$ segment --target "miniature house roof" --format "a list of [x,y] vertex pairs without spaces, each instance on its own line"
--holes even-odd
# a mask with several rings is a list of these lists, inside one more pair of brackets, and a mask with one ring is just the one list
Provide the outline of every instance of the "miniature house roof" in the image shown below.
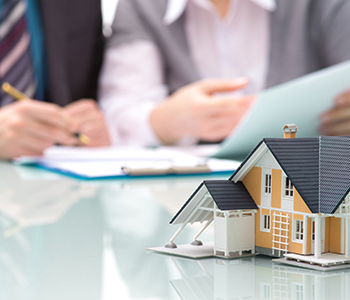
[[[235,183],[229,180],[207,180],[202,182],[199,186],[169,223],[176,224],[200,222],[208,220],[213,216],[213,211],[208,211],[200,212],[199,207],[204,196],[208,191],[212,199],[216,204],[220,210],[224,211],[229,210],[243,210],[258,209],[257,205],[254,202],[242,182]],[[210,205],[212,203],[206,203],[206,205]],[[198,212],[194,212],[194,210],[198,210]]]
[[350,184],[350,136],[338,137],[322,137],[313,138],[303,138],[287,139],[267,138],[262,140],[243,162],[230,179],[234,181],[240,180],[254,164],[264,153],[263,148],[269,149],[274,157],[299,193],[312,213],[322,213],[333,214],[349,192]]

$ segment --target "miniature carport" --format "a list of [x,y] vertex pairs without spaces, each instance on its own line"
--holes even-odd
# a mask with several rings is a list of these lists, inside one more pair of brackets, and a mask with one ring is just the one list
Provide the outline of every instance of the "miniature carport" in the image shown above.
[[202,242],[197,239],[214,220],[214,255],[229,257],[237,255],[242,255],[243,251],[255,252],[255,213],[259,210],[241,181],[236,183],[230,180],[207,180],[202,182],[199,186],[169,223],[174,224],[181,224],[180,227],[165,246],[168,248],[176,248],[175,239],[188,224],[192,224],[196,222],[204,223],[204,225],[194,237],[190,245],[201,246]]

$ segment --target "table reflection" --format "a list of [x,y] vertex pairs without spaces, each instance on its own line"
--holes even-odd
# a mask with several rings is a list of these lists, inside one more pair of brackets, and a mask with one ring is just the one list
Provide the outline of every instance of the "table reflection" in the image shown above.
[[350,270],[329,271],[325,272],[281,265],[273,262],[270,258],[261,256],[230,260],[216,259],[208,259],[196,260],[172,257],[168,258],[172,263],[180,275],[180,278],[171,280],[172,285],[180,297],[185,300],[208,299],[228,300],[229,299],[253,299],[268,300],[287,299],[298,300],[302,299],[315,300],[327,300],[332,299],[345,300],[350,298]]
[[[149,255],[145,248],[164,243],[174,229],[167,225],[172,215],[171,209],[165,205],[160,205],[157,199],[157,192],[169,189],[183,191],[183,185],[172,181],[151,181],[147,183],[143,181],[130,183],[119,181],[81,181],[48,173],[42,170],[1,163],[0,168],[0,252],[0,299],[27,300],[86,299],[90,300],[109,299],[179,299],[169,283],[174,271],[172,265],[159,257]],[[188,183],[184,184],[186,192],[198,184],[196,180],[189,188]],[[189,230],[188,234],[193,235]]]

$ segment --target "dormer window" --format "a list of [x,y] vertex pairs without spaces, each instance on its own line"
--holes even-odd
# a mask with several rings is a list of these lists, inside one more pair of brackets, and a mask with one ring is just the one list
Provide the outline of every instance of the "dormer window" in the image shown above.
[[294,195],[294,187],[292,183],[288,177],[285,177],[284,190],[283,196],[284,195],[286,197],[293,197]]

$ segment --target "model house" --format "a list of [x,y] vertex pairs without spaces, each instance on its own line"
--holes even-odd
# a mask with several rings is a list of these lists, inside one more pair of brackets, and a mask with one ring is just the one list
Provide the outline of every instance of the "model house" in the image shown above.
[[196,222],[203,223],[203,227],[194,238],[191,244],[192,249],[203,246],[198,236],[214,221],[214,242],[212,246],[212,255],[227,258],[249,254],[259,253],[279,257],[284,257],[289,264],[301,263],[326,267],[343,265],[350,262],[350,195],[350,136],[334,137],[296,138],[297,127],[293,124],[283,126],[284,138],[264,138],[252,151],[228,180],[206,180],[198,187],[171,221],[171,225],[179,223],[180,227],[165,247],[168,252],[176,254],[177,245],[173,241],[186,225]]

